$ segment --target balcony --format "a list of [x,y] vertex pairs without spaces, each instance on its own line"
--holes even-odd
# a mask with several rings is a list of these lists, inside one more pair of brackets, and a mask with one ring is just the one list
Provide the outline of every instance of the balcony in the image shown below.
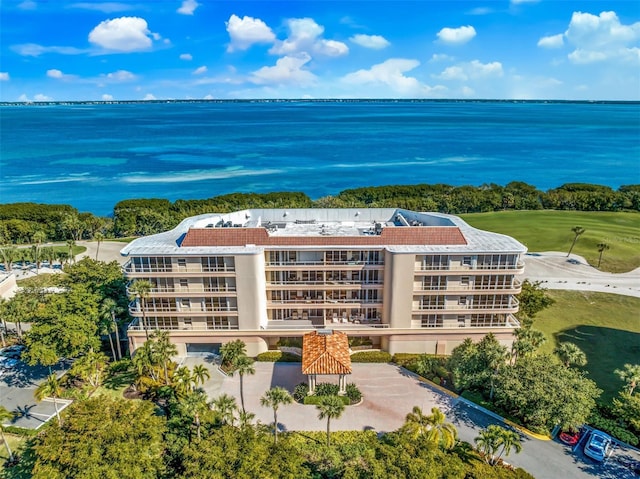
[[[152,315],[156,315],[163,316],[167,315],[188,316],[205,316],[217,313],[237,314],[237,306],[226,306],[220,305],[219,307],[195,308],[187,308],[176,306],[156,306],[147,304],[145,308],[145,313],[147,316]],[[131,302],[128,309],[131,316],[138,317],[142,317],[142,308],[135,302]]]
[[[151,288],[149,291],[151,297],[164,297],[187,296],[202,296],[205,294],[215,294],[219,293],[223,295],[227,293],[231,293],[231,296],[235,296],[236,290],[236,286],[216,287],[207,287],[198,289],[194,288],[177,286],[170,287],[161,287]],[[129,282],[126,287],[126,292],[128,296],[135,296],[131,293],[130,288],[132,282]]]
[[482,293],[489,294],[493,293],[498,294],[520,294],[522,287],[521,282],[514,279],[513,285],[508,285],[496,283],[490,284],[477,284],[440,285],[434,285],[414,283],[414,292],[426,294],[453,294],[467,294]]
[[152,275],[160,277],[169,276],[192,276],[196,275],[205,276],[210,274],[217,275],[224,273],[235,273],[235,266],[227,265],[221,265],[216,267],[208,266],[204,266],[197,264],[189,264],[188,267],[177,265],[168,265],[161,267],[155,267],[135,265],[129,260],[122,267],[125,274],[129,277],[135,277],[141,275]]
[[[238,325],[229,324],[225,325],[209,325],[206,323],[192,325],[184,324],[183,325],[175,324],[165,324],[161,326],[152,324],[147,328],[150,331],[156,330],[165,331],[224,331],[237,330],[239,329]],[[127,327],[127,331],[144,331],[144,329],[140,323],[139,319],[135,318]]]
[[517,263],[511,264],[478,264],[474,267],[467,265],[443,265],[416,264],[415,270],[419,273],[427,274],[441,271],[445,271],[449,274],[467,274],[471,272],[479,272],[481,273],[486,271],[494,273],[498,273],[502,272],[506,274],[519,274],[524,272],[524,261],[518,261]]

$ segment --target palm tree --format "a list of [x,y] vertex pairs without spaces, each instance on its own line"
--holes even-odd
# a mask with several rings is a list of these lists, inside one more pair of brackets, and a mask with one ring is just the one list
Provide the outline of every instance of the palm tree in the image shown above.
[[227,394],[223,394],[212,401],[211,404],[213,410],[219,414],[221,421],[223,425],[229,425],[233,426],[235,420],[235,416],[234,414],[237,409],[235,398]]
[[2,255],[6,271],[11,273],[12,269],[12,264],[15,260],[18,254],[17,248],[14,246],[5,246],[0,249],[0,254]]
[[133,298],[140,300],[140,306],[142,314],[142,326],[145,332],[146,340],[149,340],[148,327],[146,317],[146,302],[149,297],[153,285],[150,281],[146,280],[142,280],[138,279],[133,282],[129,289],[129,291]]
[[70,371],[71,374],[79,377],[83,380],[88,382],[92,387],[96,388],[101,385],[103,377],[104,370],[106,367],[108,360],[107,356],[101,352],[95,352],[91,349],[83,356],[77,359]]
[[72,261],[75,262],[75,257],[73,253],[73,249],[76,245],[76,243],[74,239],[70,239],[66,241],[66,243],[68,250],[68,259],[70,263]]
[[94,236],[94,238],[97,242],[96,257],[95,256],[96,261],[98,260],[99,250],[101,242],[105,239],[105,235],[104,234],[100,232],[96,232]]
[[478,450],[483,456],[487,463],[493,465],[494,461],[493,456],[497,450],[500,444],[500,431],[501,427],[496,425],[489,425],[488,427],[480,431],[480,434],[474,440]]
[[597,268],[600,268],[601,263],[603,254],[604,252],[605,251],[610,249],[610,246],[606,243],[602,242],[604,243],[600,243],[597,245],[599,254],[599,258]]
[[327,446],[330,446],[330,423],[331,419],[339,419],[345,409],[345,405],[339,396],[326,396],[321,399],[320,403],[315,407],[320,411],[318,417],[320,420],[327,419]]
[[411,413],[407,414],[402,429],[414,437],[424,435],[428,440],[437,444],[444,449],[450,449],[457,443],[457,430],[451,423],[447,423],[445,415],[436,407],[431,409],[431,415],[426,416],[419,407],[414,406]]
[[193,391],[193,377],[188,367],[182,366],[175,370],[173,377],[173,385],[175,389],[178,396],[185,396],[185,397]]
[[192,372],[191,380],[195,386],[203,385],[206,380],[210,379],[210,373],[207,367],[203,365],[199,364],[194,366]]
[[4,406],[0,406],[0,434],[7,450],[9,462],[13,462],[14,459],[12,451],[8,442],[4,434],[4,423],[9,420],[13,420],[15,414],[6,409]]
[[62,389],[58,380],[55,374],[52,374],[47,377],[45,381],[41,383],[35,391],[35,398],[40,401],[46,397],[50,397],[53,399],[56,416],[60,425],[62,425],[62,421],[59,412],[57,400],[61,395]]
[[583,234],[586,230],[582,227],[580,226],[576,226],[571,229],[571,230],[574,234],[575,235],[571,246],[567,255],[567,257],[569,257],[577,241],[579,236]]
[[40,260],[39,255],[42,242],[46,241],[47,237],[46,233],[40,230],[34,233],[32,238],[34,243],[34,258],[36,266],[36,274],[39,275],[39,266]]
[[628,393],[630,397],[631,396],[640,380],[640,364],[632,364],[626,363],[623,370],[616,369],[615,372],[626,384],[629,389]]
[[177,347],[170,341],[169,332],[167,331],[155,331],[153,335],[154,342],[153,347],[155,355],[157,359],[163,368],[165,381],[165,385],[169,385],[168,364],[173,356],[177,355]]
[[503,428],[500,428],[501,430],[499,434],[500,439],[499,444],[502,448],[496,459],[496,463],[501,458],[502,454],[508,457],[512,449],[514,449],[516,453],[521,453],[522,447],[520,440],[520,436],[517,432]]
[[243,379],[246,374],[252,375],[256,373],[253,360],[247,356],[243,354],[236,358],[233,364],[233,368],[230,375],[232,375],[236,372],[238,372],[240,379],[240,393],[242,412],[246,412],[244,400],[243,387]]
[[277,386],[270,389],[261,397],[260,402],[263,407],[270,407],[273,409],[274,417],[274,444],[277,444],[278,425],[277,416],[277,411],[280,405],[292,404],[293,398],[287,390]]
[[220,351],[221,359],[222,364],[232,365],[238,357],[242,355],[246,355],[246,346],[243,341],[238,339],[230,342],[226,343],[220,347]]
[[207,406],[206,399],[207,399],[206,394],[202,391],[196,391],[187,395],[181,403],[181,407],[191,416],[193,416],[193,421],[196,426],[198,440],[201,440],[201,427],[200,414],[206,410]]
[[511,355],[514,362],[519,358],[533,353],[546,342],[546,337],[543,332],[529,327],[524,327],[513,331],[516,338],[512,345],[512,350]]
[[561,362],[568,368],[572,363],[578,366],[583,366],[587,364],[587,358],[585,354],[578,346],[573,343],[569,342],[562,342],[558,347],[553,350],[558,355]]
[[105,298],[102,303],[100,309],[100,318],[99,322],[100,334],[104,334],[108,335],[110,345],[113,357],[115,361],[117,358],[112,336],[113,326],[113,317],[115,309],[117,305],[116,301],[111,298]]

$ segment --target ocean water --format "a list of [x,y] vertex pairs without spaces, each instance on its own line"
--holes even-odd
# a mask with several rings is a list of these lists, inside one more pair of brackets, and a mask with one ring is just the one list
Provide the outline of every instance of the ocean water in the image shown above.
[[353,187],[393,184],[439,183],[458,185],[523,181],[545,190],[569,182],[598,183],[616,188],[624,184],[640,183],[640,103],[502,102],[425,101],[417,102],[364,101],[198,102],[0,106],[0,203],[24,201],[71,204],[80,210],[102,215],[110,214],[116,202],[129,198],[196,199],[236,192],[303,191],[313,199]]

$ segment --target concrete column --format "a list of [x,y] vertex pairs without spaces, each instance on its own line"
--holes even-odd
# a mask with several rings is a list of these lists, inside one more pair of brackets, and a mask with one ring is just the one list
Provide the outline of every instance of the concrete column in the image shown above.
[[314,394],[315,390],[316,382],[316,375],[314,374],[309,374],[308,377],[309,390],[308,394],[310,395]]
[[265,329],[267,325],[266,298],[266,285],[264,253],[260,251],[253,254],[239,255],[235,255],[236,281],[238,318],[239,330],[258,330],[262,325]]
[[385,255],[384,289],[385,321],[389,324],[391,328],[411,328],[412,309],[413,299],[413,285],[415,273],[415,254],[399,253],[392,253],[386,250]]

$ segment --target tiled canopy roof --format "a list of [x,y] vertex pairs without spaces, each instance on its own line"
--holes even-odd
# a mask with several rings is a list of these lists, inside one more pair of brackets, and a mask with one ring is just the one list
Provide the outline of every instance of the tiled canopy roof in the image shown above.
[[320,334],[316,331],[305,334],[303,338],[302,359],[302,374],[318,374],[322,375],[337,374],[351,374],[352,371],[347,334],[337,331],[327,334]]
[[373,246],[396,245],[467,245],[466,240],[458,227],[404,227],[384,228],[380,235],[362,236],[270,236],[265,228],[259,227],[255,228],[190,228],[179,246],[184,247],[223,246],[244,246],[249,244],[259,246]]

